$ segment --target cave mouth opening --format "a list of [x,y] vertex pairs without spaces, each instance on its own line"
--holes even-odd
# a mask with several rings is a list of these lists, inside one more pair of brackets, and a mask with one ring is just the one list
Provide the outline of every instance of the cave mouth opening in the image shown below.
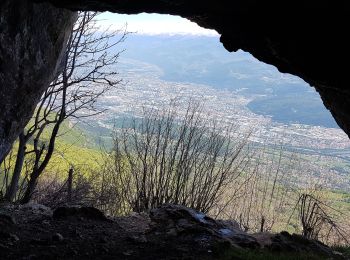
[[[177,33],[152,33],[152,31],[132,34],[129,40],[125,42],[125,54],[117,68],[121,75],[126,75],[129,86],[116,93],[106,97],[109,105],[130,109],[130,102],[134,104],[136,100],[146,101],[153,106],[158,103],[156,98],[169,97],[179,95],[196,95],[207,103],[209,108],[215,112],[214,116],[222,118],[224,111],[228,116],[237,115],[232,119],[243,118],[242,126],[250,121],[249,116],[255,115],[258,122],[265,122],[266,128],[260,132],[271,135],[277,139],[282,136],[284,141],[288,141],[289,146],[304,156],[302,161],[307,163],[313,158],[317,158],[312,163],[313,169],[304,168],[305,164],[298,165],[297,177],[298,181],[307,181],[309,171],[315,170],[315,174],[322,176],[330,187],[348,190],[347,173],[349,153],[345,153],[349,148],[348,139],[339,129],[317,125],[297,123],[293,120],[287,123],[280,122],[270,114],[272,105],[278,113],[285,112],[287,116],[291,116],[286,112],[299,115],[300,111],[310,112],[313,116],[317,113],[307,106],[303,109],[294,106],[292,110],[282,111],[286,106],[286,101],[296,101],[301,105],[308,105],[313,97],[318,98],[317,94],[303,82],[299,79],[285,74],[281,74],[273,67],[262,63],[253,58],[250,54],[239,51],[234,54],[228,53],[219,42],[218,35],[195,35],[181,30]],[[163,28],[167,29],[170,25],[163,22]],[[112,98],[119,97],[118,103]],[[185,25],[186,30],[193,25]],[[345,181],[339,182],[340,177]],[[337,161],[331,161],[337,157]],[[159,23],[158,20],[153,26]],[[306,100],[301,99],[307,96]],[[301,95],[298,91],[303,91]]]
[[[274,66],[266,64],[256,59],[248,53],[241,51],[229,53],[220,42],[220,36],[216,31],[203,28],[188,20],[174,15],[151,14],[143,13],[135,15],[125,15],[106,12],[99,15],[99,25],[101,29],[113,29],[126,28],[130,32],[122,47],[125,51],[121,56],[122,74],[132,68],[132,64],[140,67],[142,62],[147,65],[152,65],[157,72],[153,71],[163,83],[172,82],[202,85],[212,89],[216,96],[225,96],[227,92],[246,98],[244,108],[253,114],[268,117],[280,124],[288,125],[297,124],[312,126],[320,126],[326,128],[338,129],[338,126],[328,110],[323,105],[318,93],[300,78],[289,74],[280,73]],[[152,97],[143,96],[146,100]]]
[[[285,143],[290,151],[300,154],[302,164],[297,165],[293,178],[308,184],[311,171],[317,179],[320,175],[323,182],[333,189],[348,190],[349,186],[348,177],[350,147],[348,139],[341,130],[329,125],[327,121],[321,125],[322,109],[328,113],[323,107],[317,93],[299,78],[286,74],[279,73],[276,68],[258,61],[248,53],[241,51],[230,53],[223,48],[219,40],[219,36],[214,32],[209,33],[195,25],[189,24],[173,16],[167,16],[171,21],[167,22],[155,15],[150,25],[152,30],[144,31],[130,27],[130,31],[135,31],[123,44],[124,52],[116,69],[126,80],[126,87],[104,97],[100,106],[109,107],[114,114],[118,112],[122,115],[130,111],[131,106],[140,104],[154,107],[166,103],[174,97],[180,96],[193,97],[205,102],[213,117],[236,121],[242,126],[258,126],[263,137],[272,137]],[[90,122],[105,125],[101,117]],[[137,16],[141,26],[148,22],[140,19],[147,14]],[[113,19],[105,18],[105,22],[117,25]],[[53,67],[56,61],[42,67]],[[169,32],[170,27],[174,25],[177,30]],[[17,126],[10,125],[9,132]],[[310,169],[303,166],[312,165]],[[278,62],[270,62],[278,66]],[[261,60],[271,61],[267,58]],[[58,27],[58,32],[63,27]],[[160,24],[160,29],[156,27]]]
[[[30,115],[34,108],[34,104],[52,78],[68,32],[74,20],[74,15],[71,11],[81,10],[100,11],[111,11],[117,13],[133,14],[144,12],[182,15],[204,27],[217,30],[221,35],[220,40],[228,51],[245,50],[260,60],[277,67],[280,71],[298,75],[315,88],[322,98],[324,104],[331,112],[340,127],[349,134],[349,96],[347,75],[342,61],[348,52],[348,42],[341,33],[346,30],[347,15],[343,3],[334,4],[334,1],[312,2],[306,4],[295,3],[288,5],[262,2],[258,1],[238,1],[233,8],[226,3],[218,5],[210,2],[204,2],[199,5],[196,1],[162,1],[156,0],[147,2],[119,1],[67,1],[47,0],[29,1],[15,1],[5,0],[1,5],[1,15],[4,22],[0,33],[2,38],[2,54],[9,57],[15,52],[22,53],[30,49],[22,59],[15,59],[13,65],[4,67],[0,74],[1,84],[5,86],[0,93],[7,101],[0,105],[3,116],[0,116],[0,161],[29,119]],[[17,72],[22,73],[24,63],[33,64],[24,68],[27,77],[17,77]],[[18,95],[23,89],[28,95]],[[22,111],[15,111],[14,107],[21,107]],[[40,52],[42,57],[37,59]],[[333,17],[325,20],[324,17]]]
[[[220,42],[219,35],[214,31],[204,29],[183,18],[167,15],[153,14],[123,15],[107,13],[102,15],[101,27],[109,29],[111,24],[116,28],[123,28],[127,23],[128,31],[135,32],[129,35],[121,47],[124,51],[116,68],[122,78],[126,79],[127,85],[120,91],[110,94],[107,104],[114,106],[113,113],[107,118],[117,118],[137,116],[142,117],[141,107],[159,108],[166,107],[174,97],[195,98],[205,103],[205,108],[211,117],[223,119],[227,122],[238,122],[241,131],[257,128],[251,140],[253,144],[260,148],[266,145],[269,152],[279,145],[284,147],[284,158],[290,163],[294,157],[301,160],[293,165],[285,164],[288,174],[296,178],[304,188],[314,181],[324,183],[335,189],[346,190],[350,185],[338,181],[349,168],[349,158],[350,144],[347,136],[337,125],[329,111],[324,107],[319,95],[310,85],[297,76],[279,72],[274,66],[261,62],[248,53],[240,50],[232,53],[228,52]],[[188,108],[184,104],[183,109]]]

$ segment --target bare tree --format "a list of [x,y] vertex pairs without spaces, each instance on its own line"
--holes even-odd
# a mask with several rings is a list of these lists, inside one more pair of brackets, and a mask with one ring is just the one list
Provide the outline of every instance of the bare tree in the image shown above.
[[4,197],[6,193],[7,189],[7,188],[9,185],[10,180],[11,176],[11,172],[13,168],[13,166],[12,164],[14,160],[14,154],[12,149],[10,152],[2,162],[1,161],[0,168],[0,173],[2,176],[2,178],[0,180],[0,201],[4,200]]
[[241,175],[244,167],[247,163],[246,147],[249,133],[242,134],[240,138],[232,137],[236,126],[220,126],[219,121],[212,121],[204,117],[201,107],[198,103],[190,103],[183,116],[179,115],[174,104],[167,109],[162,110],[152,109],[145,109],[141,118],[134,119],[130,124],[115,130],[114,138],[113,161],[113,176],[118,183],[120,200],[129,204],[129,209],[138,212],[148,210],[164,203],[172,203],[185,205],[203,212],[208,212],[218,201],[223,194],[226,186]]
[[309,239],[314,239],[319,240],[327,244],[334,245],[340,245],[342,244],[349,245],[348,235],[348,231],[341,223],[340,219],[345,218],[349,218],[344,213],[338,210],[331,206],[326,202],[317,194],[317,189],[312,192],[308,192],[300,193],[298,200],[294,207],[293,212],[297,209],[298,215],[302,228],[302,235]]
[[285,222],[287,219],[286,212],[295,204],[294,188],[288,181],[288,175],[292,170],[292,166],[295,162],[294,156],[286,153],[281,145],[271,146],[256,144],[251,146],[249,163],[245,169],[245,174],[229,186],[223,199],[213,211],[215,217],[234,219],[238,222],[243,230],[254,232],[261,232],[272,231],[275,225]]
[[[68,42],[66,52],[61,62],[61,72],[44,93],[31,120],[24,131],[20,134],[19,138],[16,161],[11,181],[4,198],[9,201],[13,201],[17,193],[22,171],[25,160],[30,161],[30,166],[25,173],[21,187],[25,190],[20,199],[22,203],[28,202],[31,198],[36,186],[38,179],[49,163],[55,149],[55,144],[62,123],[69,118],[77,120],[104,112],[96,106],[97,99],[122,81],[118,78],[114,67],[121,52],[115,52],[114,47],[125,39],[127,31],[101,31],[96,24],[96,13],[86,12],[81,12],[74,27]],[[32,149],[27,150],[29,141]]]

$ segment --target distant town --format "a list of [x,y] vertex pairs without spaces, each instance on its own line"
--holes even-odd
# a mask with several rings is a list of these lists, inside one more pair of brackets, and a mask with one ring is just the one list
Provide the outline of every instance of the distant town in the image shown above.
[[[202,113],[208,118],[212,118],[224,125],[233,124],[238,127],[235,132],[243,133],[252,132],[250,140],[258,144],[279,145],[284,147],[289,154],[296,153],[302,159],[301,163],[308,164],[308,168],[311,174],[319,177],[333,188],[350,189],[350,181],[346,173],[350,168],[350,145],[349,138],[341,129],[299,124],[284,124],[275,122],[269,117],[255,114],[247,108],[247,104],[254,99],[254,95],[247,96],[241,95],[239,91],[219,90],[202,84],[170,82],[161,79],[161,70],[153,65],[132,60],[122,60],[119,71],[123,79],[123,84],[110,92],[101,99],[99,106],[105,112],[93,118],[89,124],[97,127],[111,130],[116,118],[131,117],[139,117],[145,107],[159,109],[168,106],[172,100],[177,99],[178,103],[178,114],[185,113],[186,105],[184,105],[189,99],[199,101],[203,106]],[[308,175],[299,174],[301,183],[308,183]]]

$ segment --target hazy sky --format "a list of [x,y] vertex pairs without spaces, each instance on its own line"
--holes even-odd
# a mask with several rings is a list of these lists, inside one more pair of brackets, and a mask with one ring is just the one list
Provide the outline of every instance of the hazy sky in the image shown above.
[[113,25],[113,28],[121,28],[127,23],[128,31],[134,32],[138,32],[138,34],[147,34],[151,35],[162,34],[182,34],[197,35],[218,36],[217,32],[213,30],[210,30],[199,27],[198,25],[186,19],[177,16],[154,14],[148,14],[144,13],[136,15],[127,15],[115,14],[107,12],[98,16],[101,26],[106,27]]

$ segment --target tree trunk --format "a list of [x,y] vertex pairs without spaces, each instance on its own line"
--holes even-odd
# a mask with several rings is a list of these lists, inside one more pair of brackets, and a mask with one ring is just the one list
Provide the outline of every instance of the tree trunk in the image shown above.
[[72,202],[72,193],[73,177],[73,170],[74,172],[73,168],[70,168],[69,171],[68,179],[67,184],[67,202],[70,203]]
[[19,136],[19,143],[17,153],[15,166],[12,177],[10,185],[7,189],[5,196],[5,200],[11,202],[15,199],[16,194],[18,190],[18,185],[23,165],[25,156],[26,144],[26,139],[24,135],[23,131],[22,131]]
[[38,178],[41,175],[36,172],[32,174],[31,173],[31,177],[28,183],[28,185],[26,189],[25,193],[20,202],[21,204],[25,204],[29,202],[30,201],[35,190]]
[[[39,167],[39,161],[43,151],[37,151],[36,160],[34,168],[31,174],[30,175],[30,179],[24,195],[22,199],[21,200],[21,204],[23,204],[28,203],[31,199],[37,184],[37,181],[39,177],[45,169],[51,158],[54,151],[55,146],[55,142],[60,126],[64,119],[64,106],[61,111],[60,117],[59,119],[54,126],[51,135],[46,155],[45,156]],[[63,95],[65,96],[65,92]]]

